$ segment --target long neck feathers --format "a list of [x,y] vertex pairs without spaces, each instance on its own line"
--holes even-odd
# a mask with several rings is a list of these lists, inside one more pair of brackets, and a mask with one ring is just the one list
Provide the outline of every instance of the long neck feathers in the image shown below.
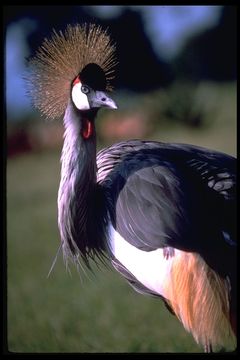
[[[61,236],[63,252],[65,256],[76,257],[80,254],[87,263],[87,259],[93,255],[98,254],[102,255],[102,250],[104,227],[103,217],[104,212],[102,208],[104,201],[101,189],[96,183],[96,141],[94,125],[94,119],[97,110],[90,110],[84,113],[76,110],[69,98],[72,91],[74,79],[81,73],[86,78],[88,64],[98,66],[104,74],[106,90],[112,90],[111,81],[114,77],[115,55],[115,47],[106,31],[96,24],[76,24],[68,25],[65,31],[54,31],[49,39],[45,39],[33,58],[29,62],[29,70],[25,77],[27,89],[34,106],[47,118],[51,119],[60,118],[64,114],[65,137],[62,155],[62,166],[61,179],[58,197],[58,223]],[[91,81],[96,82],[93,74]]]
[[[64,122],[65,129],[64,142],[61,160],[62,164],[61,175],[61,179],[58,196],[58,222],[65,259],[80,254],[88,265],[88,257],[92,257],[95,251],[100,251],[100,246],[96,241],[92,232],[96,218],[94,218],[94,200],[97,189],[96,180],[96,141],[95,130],[90,138],[86,140],[82,138],[81,134],[82,122],[81,113],[75,110],[70,101],[65,113]],[[96,113],[90,112],[85,115],[88,115],[93,124]]]

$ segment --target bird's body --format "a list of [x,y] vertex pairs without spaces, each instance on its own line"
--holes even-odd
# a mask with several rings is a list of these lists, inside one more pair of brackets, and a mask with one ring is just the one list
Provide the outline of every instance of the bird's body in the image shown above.
[[[98,171],[98,179],[105,197],[109,211],[110,232],[108,243],[113,265],[130,283],[139,292],[162,297],[183,323],[186,329],[192,332],[197,342],[207,345],[208,341],[212,345],[224,343],[226,334],[231,334],[236,310],[234,300],[236,288],[236,217],[232,216],[235,206],[235,160],[230,156],[198,147],[180,144],[167,144],[155,142],[129,141],[116,144],[100,152],[97,157]],[[229,306],[232,320],[228,321]]]
[[[235,205],[235,160],[230,156],[198,147],[181,144],[168,144],[156,142],[132,141],[118,143],[99,152],[96,158],[96,140],[95,133],[86,141],[79,136],[79,121],[76,121],[76,128],[67,125],[63,153],[62,179],[59,191],[59,226],[63,243],[63,249],[66,256],[76,249],[86,260],[99,254],[108,254],[114,266],[130,283],[138,292],[162,297],[188,330],[192,332],[196,340],[204,345],[208,342],[214,345],[226,342],[226,334],[232,335],[231,323],[228,319],[231,294],[229,286],[230,282],[233,292],[236,287],[234,275],[236,271],[236,218],[231,216]],[[203,308],[206,318],[200,327],[199,323],[203,315]],[[232,302],[232,312],[234,318],[236,305]],[[75,149],[80,149],[77,157]],[[84,162],[83,155],[89,160]]]
[[[64,119],[65,132],[62,156],[61,179],[58,196],[58,221],[64,255],[78,261],[79,255],[89,266],[89,258],[108,257],[117,271],[121,273],[138,292],[161,297],[169,308],[180,320],[186,329],[191,332],[197,342],[209,350],[214,346],[223,346],[229,337],[235,337],[236,333],[236,195],[236,160],[231,156],[191,145],[177,144],[168,144],[157,142],[133,140],[112,145],[96,154],[95,118],[99,107],[116,108],[115,102],[103,92],[106,87],[102,69],[107,63],[106,72],[112,67],[112,50],[106,37],[102,39],[108,55],[96,53],[96,48],[102,48],[102,43],[96,40],[100,30],[93,27],[88,37],[85,29],[77,28],[68,30],[68,36],[54,39],[54,50],[58,41],[61,47],[65,40],[67,50],[78,32],[89,52],[91,61],[89,66],[84,56],[84,65],[70,80],[70,99],[66,100],[67,94],[65,90],[63,99],[66,104]],[[58,113],[51,99],[46,105],[46,115]],[[49,65],[48,57],[51,47],[48,43],[46,55],[41,54],[40,75],[43,70],[41,66],[44,61]],[[37,86],[43,96],[42,87],[49,81],[49,77]],[[35,104],[43,111],[41,100]],[[57,67],[53,64],[51,71],[55,74]]]

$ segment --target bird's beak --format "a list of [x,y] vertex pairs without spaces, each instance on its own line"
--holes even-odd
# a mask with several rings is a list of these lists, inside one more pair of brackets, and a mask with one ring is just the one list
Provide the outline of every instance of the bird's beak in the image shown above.
[[117,106],[114,100],[108,96],[105,92],[99,91],[95,91],[93,95],[89,97],[88,98],[90,108],[97,108],[104,107],[112,109],[117,109]]

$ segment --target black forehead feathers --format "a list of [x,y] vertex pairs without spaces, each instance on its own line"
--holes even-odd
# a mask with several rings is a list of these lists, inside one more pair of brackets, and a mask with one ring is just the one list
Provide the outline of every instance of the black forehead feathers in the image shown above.
[[104,72],[100,66],[94,63],[88,63],[90,64],[86,65],[80,73],[80,79],[82,83],[87,85],[91,87],[92,89],[97,90],[102,90],[102,91],[106,90],[106,85],[107,85],[105,73]]

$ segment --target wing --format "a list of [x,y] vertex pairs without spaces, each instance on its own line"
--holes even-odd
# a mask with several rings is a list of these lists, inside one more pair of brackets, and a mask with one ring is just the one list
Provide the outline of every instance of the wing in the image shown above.
[[145,251],[149,251],[168,246],[188,251],[195,251],[212,258],[208,261],[214,261],[216,246],[222,249],[223,256],[232,247],[236,244],[236,195],[236,161],[231,156],[188,145],[178,144],[169,145],[153,142],[141,142],[135,141],[122,143],[107,149],[100,153],[98,164],[100,169],[99,174],[104,174],[100,181],[105,189],[112,222],[115,228],[123,238],[136,247]]
[[114,185],[114,190],[115,199],[112,214],[113,223],[122,237],[137,248],[147,251],[151,251],[161,247],[182,245],[186,238],[185,230],[189,227],[186,207],[183,188],[183,183],[176,173],[174,169],[170,169],[170,164],[157,164],[147,163],[141,168],[134,171],[134,164],[129,160],[130,175],[124,174]]

